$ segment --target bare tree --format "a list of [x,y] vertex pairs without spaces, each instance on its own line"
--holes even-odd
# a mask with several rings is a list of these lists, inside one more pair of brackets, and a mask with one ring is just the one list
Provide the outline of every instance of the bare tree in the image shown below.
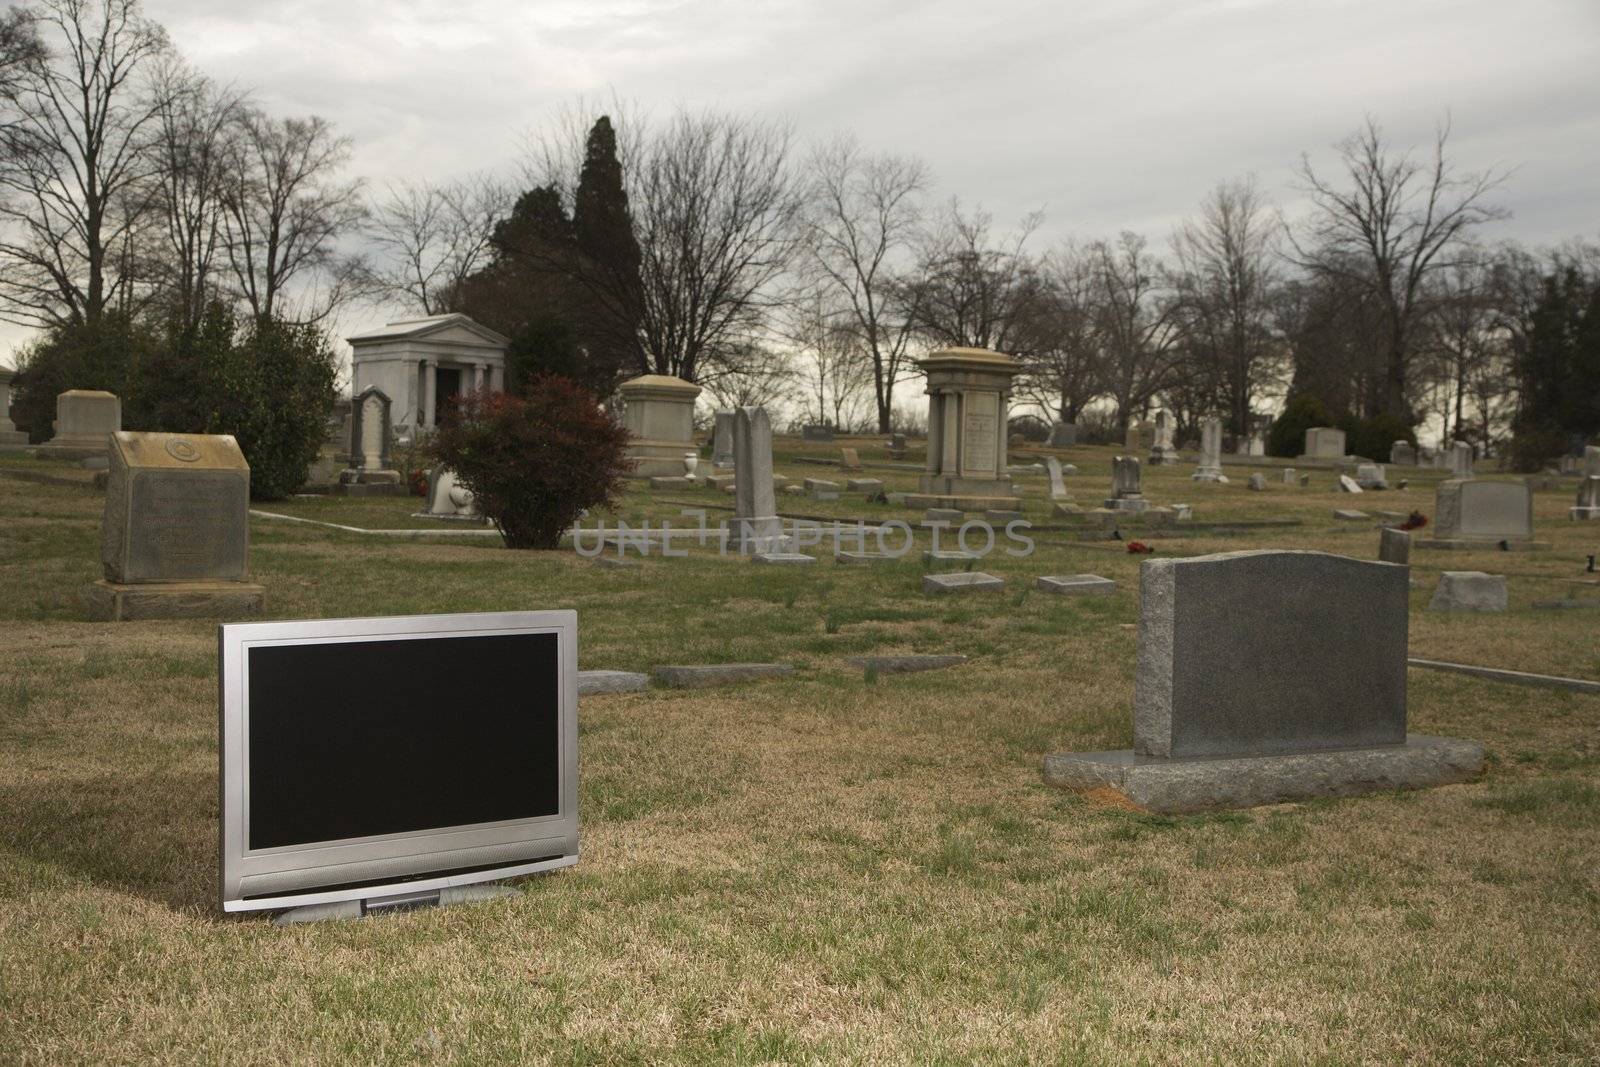
[[1063,421],[1075,423],[1086,406],[1103,392],[1105,371],[1098,325],[1096,262],[1087,249],[1069,242],[1047,257],[1042,266],[1042,289],[1035,320],[1029,331],[1034,340],[1024,358],[1025,371],[1019,382],[1019,392]]
[[166,292],[166,302],[182,327],[189,328],[198,323],[208,302],[218,296],[222,286],[218,277],[225,269],[227,214],[225,201],[237,148],[237,132],[245,100],[243,92],[223,86],[171,59],[157,75],[160,87],[155,133],[150,148],[155,157],[156,206],[161,220],[153,273],[159,277]]
[[1458,174],[1447,158],[1448,121],[1438,128],[1428,160],[1414,160],[1410,151],[1394,154],[1375,119],[1369,118],[1363,128],[1336,146],[1348,185],[1318,176],[1305,156],[1298,172],[1313,209],[1300,235],[1291,234],[1294,260],[1312,274],[1337,276],[1368,291],[1382,315],[1384,376],[1379,402],[1381,412],[1405,418],[1412,367],[1428,306],[1427,279],[1453,262],[1453,254],[1472,231],[1487,222],[1508,217],[1508,212],[1484,202],[1504,178],[1498,171]]
[[824,285],[795,296],[786,306],[780,331],[798,355],[796,376],[802,383],[808,417],[844,431],[854,426],[872,380],[872,367],[852,312],[833,287]]
[[896,256],[908,250],[922,217],[918,197],[928,184],[926,166],[919,160],[889,155],[865,156],[853,135],[843,135],[816,148],[809,161],[810,183],[805,224],[805,273],[816,282],[825,284],[840,297],[854,323],[854,332],[870,363],[878,432],[887,433],[892,428],[894,388],[902,373],[916,320],[894,298]]
[[[21,43],[6,71],[0,123],[0,319],[28,326],[97,322],[109,307],[130,302],[137,279],[132,247],[150,199],[146,188],[154,161],[146,150],[162,103],[144,76],[168,46],[164,30],[144,17],[136,0],[41,0],[38,6],[7,16],[12,41]],[[44,49],[26,45],[24,26],[31,26],[44,40]]]
[[898,300],[924,339],[933,344],[985,348],[1021,354],[1030,347],[1028,334],[1042,289],[1036,263],[1023,251],[1027,241],[1043,220],[1038,213],[1026,217],[1014,233],[998,241],[991,235],[992,217],[980,207],[967,214],[957,200],[951,199],[935,226],[920,237],[916,268],[900,288]]
[[702,379],[702,384],[713,404],[718,408],[759,407],[775,410],[789,404],[796,396],[799,379],[792,352],[749,340],[718,356],[716,374]]
[[5,132],[21,118],[9,105],[23,91],[29,70],[46,58],[45,48],[38,35],[35,15],[29,8],[14,7],[0,14],[0,148],[5,145]]
[[374,243],[385,252],[385,262],[375,271],[376,288],[426,315],[440,314],[455,303],[467,278],[481,267],[491,254],[496,224],[508,215],[515,196],[505,183],[491,175],[481,174],[442,184],[404,182],[389,188],[387,198],[373,209],[368,231]]
[[[793,134],[790,126],[716,111],[680,112],[654,124],[614,101],[604,108],[616,126],[617,150],[639,256],[637,271],[617,271],[610,265],[557,247],[540,266],[570,277],[610,322],[627,323],[636,332],[637,372],[660,373],[698,381],[716,376],[718,360],[736,360],[741,374],[751,373],[746,360],[771,350],[758,343],[760,330],[781,300],[775,285],[794,259],[802,195],[791,164]],[[528,172],[535,184],[555,190],[570,210],[585,156],[590,117],[581,106],[560,113],[549,131],[530,141]]]
[[1231,432],[1242,437],[1250,432],[1251,401],[1268,381],[1271,365],[1279,351],[1271,329],[1275,279],[1275,219],[1252,178],[1221,182],[1202,203],[1199,218],[1182,222],[1171,241],[1176,261],[1171,280],[1181,341],[1194,369],[1225,400]]
[[352,294],[357,265],[338,257],[337,241],[364,220],[360,181],[341,181],[336,176],[349,158],[349,139],[336,136],[330,123],[318,117],[274,119],[257,110],[246,110],[239,123],[240,138],[226,200],[229,220],[227,253],[238,292],[257,318],[289,318],[305,322],[319,321]]
[[1135,412],[1146,409],[1154,396],[1167,385],[1178,356],[1178,335],[1173,323],[1175,304],[1160,288],[1162,265],[1147,252],[1145,238],[1125,230],[1115,242],[1098,241],[1088,246],[1094,269],[1098,327],[1105,361],[1105,390],[1115,402],[1117,429],[1125,429]]

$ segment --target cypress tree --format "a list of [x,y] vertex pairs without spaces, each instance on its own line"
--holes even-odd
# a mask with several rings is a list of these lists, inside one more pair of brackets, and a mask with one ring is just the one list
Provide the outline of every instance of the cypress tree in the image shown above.
[[598,118],[587,137],[585,158],[575,196],[572,224],[577,253],[589,300],[581,331],[591,366],[596,373],[607,367],[614,373],[621,370],[649,371],[637,338],[641,293],[640,270],[641,253],[634,232],[614,128],[608,116]]

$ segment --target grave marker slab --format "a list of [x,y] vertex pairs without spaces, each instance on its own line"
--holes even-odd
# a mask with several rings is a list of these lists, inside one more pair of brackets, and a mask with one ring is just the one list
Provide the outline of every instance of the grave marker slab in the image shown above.
[[1532,492],[1525,482],[1450,479],[1440,483],[1436,490],[1434,534],[1431,539],[1417,541],[1417,548],[1468,548],[1505,543],[1507,547],[1533,548],[1549,546],[1533,540]]
[[248,582],[248,541],[249,468],[233,436],[117,432],[109,437],[110,460],[102,528],[102,561],[104,576],[93,588],[92,597],[100,614],[110,619],[200,617],[258,613],[263,597],[262,587]]
[[1441,574],[1439,583],[1428,606],[1428,611],[1449,612],[1503,612],[1507,610],[1508,602],[1505,576],[1473,571],[1446,571]]
[[998,591],[1004,588],[1004,581],[996,576],[982,572],[971,572],[928,574],[923,576],[922,588],[924,593],[935,594],[948,594],[979,591]]
[[1036,579],[1035,587],[1041,591],[1059,595],[1077,596],[1090,595],[1109,595],[1115,592],[1116,586],[1115,581],[1091,574],[1078,574],[1063,576],[1041,576]]
[[1045,781],[1074,789],[1112,788],[1152,812],[1183,812],[1463,781],[1482,770],[1483,748],[1470,742],[1406,734],[1406,687],[1408,568],[1315,552],[1251,551],[1181,559],[1150,559],[1142,564],[1132,751],[1060,754],[1045,757]]

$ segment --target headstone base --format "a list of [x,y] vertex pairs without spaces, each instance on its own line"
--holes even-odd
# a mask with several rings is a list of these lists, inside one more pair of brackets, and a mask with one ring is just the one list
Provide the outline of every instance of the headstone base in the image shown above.
[[1549,541],[1527,541],[1472,539],[1455,538],[1449,539],[1427,538],[1429,539],[1413,539],[1412,547],[1416,549],[1425,549],[1471,551],[1511,551],[1516,552],[1549,550],[1552,546]]
[[944,509],[978,512],[994,509],[1016,510],[1022,506],[1021,498],[1016,496],[978,496],[955,494],[908,493],[903,497],[905,508]]
[[1576,506],[1569,509],[1569,518],[1573,520],[1600,520],[1600,507],[1586,507]]
[[1191,476],[1193,481],[1221,481],[1225,483],[1226,479],[1220,467],[1201,467]]
[[1484,746],[1467,740],[1411,734],[1403,745],[1266,756],[1190,759],[1138,756],[1131,750],[1050,754],[1044,758],[1043,777],[1048,785],[1082,791],[1111,791],[1141,810],[1162,814],[1180,814],[1405,789],[1417,789],[1469,781],[1482,773]]
[[37,458],[75,461],[93,457],[106,457],[109,451],[109,434],[96,436],[86,435],[68,435],[55,437],[50,441],[37,447],[35,454]]
[[1137,514],[1148,510],[1151,506],[1149,501],[1141,497],[1127,497],[1119,499],[1115,498],[1105,500],[1102,505],[1107,510]]
[[1147,465],[1160,465],[1177,464],[1181,462],[1181,455],[1174,449],[1154,449],[1149,455],[1146,461]]
[[127,621],[153,619],[229,618],[262,614],[265,588],[258,584],[243,582],[182,582],[135,584],[114,583],[103,579],[95,582],[88,593],[93,616],[103,621]]
[[26,432],[11,430],[0,430],[0,451],[18,451],[26,448],[29,443],[29,436]]

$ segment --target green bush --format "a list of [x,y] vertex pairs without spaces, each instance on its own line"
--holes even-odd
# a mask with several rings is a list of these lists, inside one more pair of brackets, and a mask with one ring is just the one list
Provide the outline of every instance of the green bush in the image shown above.
[[1303,453],[1306,430],[1313,428],[1334,425],[1332,417],[1319,399],[1307,392],[1290,397],[1283,411],[1273,423],[1268,437],[1267,450],[1269,455],[1283,457],[1297,457]]
[[629,434],[601,409],[594,396],[569,379],[546,375],[524,382],[524,396],[483,392],[465,394],[446,416],[428,443],[434,460],[454,470],[458,481],[475,495],[477,508],[497,526],[510,548],[557,548],[562,535],[586,508],[614,505],[630,465],[625,453]]
[[157,331],[135,320],[111,316],[94,326],[69,326],[50,332],[24,355],[15,408],[34,442],[48,438],[57,394],[67,389],[108,389],[121,397],[124,429],[235,436],[251,468],[251,496],[265,500],[282,499],[300,488],[321,447],[326,416],[336,397],[337,361],[325,338],[315,327],[270,321],[241,323],[229,308],[214,303],[193,329]]
[[1394,442],[1403,439],[1416,446],[1415,429],[1405,420],[1395,415],[1381,414],[1368,419],[1355,419],[1341,420],[1340,425],[1346,429],[1346,439],[1347,453],[1382,463],[1387,463]]

